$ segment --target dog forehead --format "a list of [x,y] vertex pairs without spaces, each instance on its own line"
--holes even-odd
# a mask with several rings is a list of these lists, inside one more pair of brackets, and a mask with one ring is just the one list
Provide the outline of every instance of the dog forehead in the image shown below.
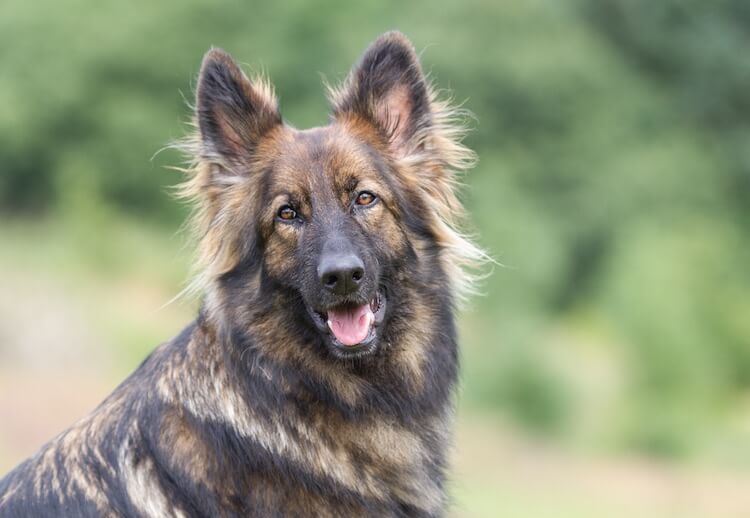
[[348,183],[375,170],[375,165],[365,143],[335,125],[303,130],[292,130],[279,144],[276,150],[277,159],[275,169],[277,182],[288,185],[308,189],[312,192],[320,192],[324,185],[335,191],[345,189]]

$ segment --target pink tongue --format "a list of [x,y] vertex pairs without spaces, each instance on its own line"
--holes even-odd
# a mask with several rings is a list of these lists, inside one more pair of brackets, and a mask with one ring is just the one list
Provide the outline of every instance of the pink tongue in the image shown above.
[[369,303],[358,307],[343,309],[332,309],[328,311],[328,319],[327,324],[339,342],[346,346],[352,346],[361,343],[367,336],[374,317]]

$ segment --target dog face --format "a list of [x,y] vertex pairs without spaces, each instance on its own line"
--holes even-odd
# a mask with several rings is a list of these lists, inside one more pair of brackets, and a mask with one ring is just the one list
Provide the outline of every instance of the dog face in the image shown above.
[[450,220],[458,207],[446,167],[465,159],[468,152],[456,142],[426,83],[411,43],[398,33],[388,33],[372,43],[341,88],[332,92],[332,114],[329,126],[297,131],[283,122],[272,89],[262,81],[250,81],[224,51],[213,49],[205,56],[198,84],[196,110],[201,165],[188,185],[188,195],[199,198],[202,256],[207,277],[227,290],[233,290],[233,300],[257,303],[261,292],[267,303],[285,306],[291,318],[319,338],[331,358],[366,358],[375,354],[387,340],[390,321],[414,311],[421,286],[448,281],[447,271],[456,267],[456,258],[441,249],[461,250],[462,238],[453,229]]
[[338,357],[366,356],[376,351],[385,321],[388,295],[393,293],[390,283],[395,262],[406,253],[406,232],[398,217],[401,209],[387,178],[392,173],[373,145],[363,138],[355,136],[346,126],[336,124],[326,128],[304,131],[285,130],[274,143],[262,204],[264,213],[260,230],[263,247],[263,271],[273,283],[299,295],[304,304],[307,317],[324,339],[332,354]]

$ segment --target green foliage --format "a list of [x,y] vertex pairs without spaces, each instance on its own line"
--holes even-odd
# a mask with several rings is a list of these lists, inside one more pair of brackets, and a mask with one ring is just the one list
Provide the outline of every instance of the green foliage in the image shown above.
[[[341,79],[364,46],[380,32],[397,27],[411,36],[436,84],[449,88],[479,120],[467,143],[480,154],[480,166],[468,177],[466,199],[484,245],[505,266],[496,268],[463,323],[466,402],[509,414],[526,426],[556,434],[577,433],[578,417],[592,412],[598,439],[672,456],[738,432],[730,427],[750,386],[750,143],[750,10],[742,0],[688,1],[607,0],[503,2],[314,3],[304,2],[264,3],[180,1],[112,3],[5,0],[0,15],[0,105],[0,208],[4,214],[75,214],[74,219],[100,222],[125,216],[164,221],[173,228],[185,213],[166,193],[180,178],[162,167],[181,161],[171,150],[152,157],[163,145],[184,134],[193,83],[203,52],[212,45],[224,47],[254,71],[266,71],[277,86],[285,118],[299,127],[325,123],[327,113],[318,73],[333,82]],[[590,412],[591,389],[585,380],[602,378],[595,390],[612,395],[599,410]],[[608,358],[615,374],[607,376],[587,365],[592,356]],[[587,348],[559,337],[594,336],[595,347]],[[618,393],[613,378],[624,380]]]

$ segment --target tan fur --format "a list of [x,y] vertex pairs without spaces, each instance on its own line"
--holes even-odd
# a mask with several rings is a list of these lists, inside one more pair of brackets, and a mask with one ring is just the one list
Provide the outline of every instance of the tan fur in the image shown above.
[[292,439],[281,420],[269,421],[255,414],[253,410],[231,385],[219,363],[211,367],[211,376],[195,376],[188,385],[181,379],[175,378],[163,385],[161,396],[167,401],[176,404],[180,401],[196,418],[223,423],[231,426],[244,436],[255,441],[269,451],[295,461],[301,466],[314,468],[317,474],[332,477],[349,489],[377,498],[384,498],[386,489],[373,473],[358,473],[355,469],[351,453],[344,448],[333,448],[326,446],[326,441],[322,440],[320,430],[306,427],[301,420],[295,423],[299,435],[306,440],[303,444]]
[[138,461],[132,458],[132,453],[127,443],[122,445],[118,459],[119,472],[123,478],[128,496],[140,513],[146,516],[153,517],[161,516],[166,517],[185,518],[185,514],[182,510],[175,508],[169,501],[167,497],[161,490],[153,474],[153,462],[148,458]]

